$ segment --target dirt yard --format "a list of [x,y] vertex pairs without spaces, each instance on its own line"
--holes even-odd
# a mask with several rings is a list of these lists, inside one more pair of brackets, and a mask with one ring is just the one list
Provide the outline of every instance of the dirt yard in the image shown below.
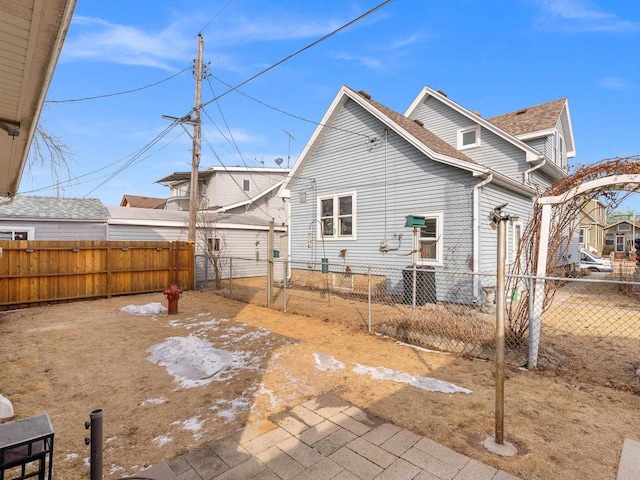
[[[164,300],[160,294],[132,296],[35,308],[0,314],[0,393],[12,400],[17,419],[48,412],[56,432],[54,470],[56,479],[89,478],[89,448],[84,443],[84,423],[92,409],[104,408],[104,478],[116,478],[139,471],[147,465],[168,460],[262,418],[305,401],[324,392],[332,392],[364,410],[440,442],[467,455],[527,479],[614,479],[624,438],[640,439],[640,396],[629,393],[520,370],[506,372],[505,438],[517,446],[520,454],[507,460],[485,452],[480,442],[495,429],[493,363],[412,349],[385,338],[366,334],[335,323],[283,313],[233,301],[205,292],[188,292],[181,298],[179,315],[137,316],[119,310],[126,305],[140,306]],[[151,347],[185,338],[209,342],[213,347],[229,352],[233,361],[226,368],[203,381],[190,381],[149,360]],[[450,394],[431,392],[393,381],[376,380],[353,371],[356,364],[395,370],[448,381],[473,392]],[[321,369],[314,353],[332,356],[345,365],[344,369]],[[186,356],[191,344],[182,345]]]

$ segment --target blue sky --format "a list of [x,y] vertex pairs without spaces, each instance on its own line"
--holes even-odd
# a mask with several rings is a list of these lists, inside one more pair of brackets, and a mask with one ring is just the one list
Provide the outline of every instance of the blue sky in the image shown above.
[[[233,91],[206,106],[202,115],[204,137],[201,168],[217,165],[276,166],[274,159],[290,157],[292,166],[342,84],[369,92],[377,101],[403,113],[424,85],[445,91],[452,100],[487,117],[568,96],[577,150],[576,163],[591,163],[605,158],[640,154],[640,2],[633,0],[484,0],[396,0],[342,32],[309,49],[243,86],[239,90],[259,101],[303,119],[287,115]],[[190,171],[192,141],[180,126],[173,128],[140,157],[133,157],[171,124],[160,116],[185,116],[193,106],[195,81],[189,67],[196,55],[198,31],[204,36],[204,57],[211,75],[203,84],[202,101],[208,101],[245,80],[379,4],[382,0],[282,1],[258,0],[195,0],[188,2],[149,0],[99,2],[79,0],[47,99],[51,101],[69,100],[137,89],[186,71],[158,85],[129,94],[84,101],[46,104],[40,120],[49,134],[60,137],[74,152],[70,165],[74,179],[63,187],[63,196],[100,198],[106,205],[118,205],[124,194],[166,197],[169,189],[153,182],[175,171]],[[20,190],[21,194],[56,195],[48,169],[25,169]]]

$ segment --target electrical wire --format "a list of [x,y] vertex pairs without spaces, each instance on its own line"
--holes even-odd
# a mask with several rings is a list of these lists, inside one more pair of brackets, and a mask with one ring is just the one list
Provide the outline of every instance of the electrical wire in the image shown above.
[[[236,179],[234,175],[231,174],[223,163],[213,146],[204,132],[201,129],[201,137],[205,140],[205,144],[209,147],[211,151],[225,171],[229,174],[230,177],[233,181],[243,193],[247,198],[248,200],[252,200],[252,198],[243,188]],[[260,205],[256,203],[255,205],[269,218],[272,218],[268,211],[267,211]]]
[[227,94],[248,83],[271,70],[303,52],[331,37],[370,15],[390,3],[393,0],[386,0],[359,16],[309,44],[264,69],[238,84],[234,87],[229,88],[228,90],[201,105],[200,108],[209,104],[227,95]]
[[364,137],[370,140],[372,138],[365,134],[360,133],[325,124],[312,120],[303,117],[286,111],[278,107],[276,107],[258,99],[244,92],[240,91],[237,87],[233,87],[219,78],[212,74],[211,77],[233,90],[237,93],[259,104],[283,114],[302,121],[319,126],[321,126],[351,134]]
[[96,190],[104,185],[110,181],[125,170],[131,166],[145,153],[149,150],[163,138],[179,123],[177,122],[173,122],[168,126],[150,142],[141,149],[137,155],[132,158],[114,172],[105,180],[92,189],[82,197],[85,198]]
[[[21,196],[55,189],[59,187],[72,186],[79,185],[112,176],[112,172],[95,178],[91,178],[81,181],[77,181],[82,178],[88,177],[118,164],[127,159],[132,159],[127,162],[127,167],[139,163],[149,158],[154,154],[166,148],[184,134],[181,130],[176,136],[157,150],[144,157],[140,157],[155,144],[168,133],[163,131],[153,140],[134,152],[116,161],[92,171],[79,175],[68,180],[66,180],[42,187],[20,192]],[[158,138],[161,134],[162,137]]]
[[145,86],[137,88],[124,91],[88,97],[79,98],[75,99],[55,100],[45,100],[44,104],[53,104],[64,103],[79,102],[83,101],[99,99],[128,94],[144,90],[158,85],[174,78],[189,70],[190,70],[190,66],[168,77],[161,80]]

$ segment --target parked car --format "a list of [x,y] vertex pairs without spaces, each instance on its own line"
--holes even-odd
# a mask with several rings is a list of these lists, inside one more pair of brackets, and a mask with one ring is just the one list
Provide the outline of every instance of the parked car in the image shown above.
[[613,272],[613,266],[610,259],[605,259],[597,256],[585,249],[580,249],[580,254],[581,258],[580,267],[582,269],[587,269],[593,272]]

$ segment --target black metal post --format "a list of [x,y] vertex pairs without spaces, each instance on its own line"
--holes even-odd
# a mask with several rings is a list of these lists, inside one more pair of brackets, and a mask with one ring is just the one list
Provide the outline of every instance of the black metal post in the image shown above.
[[97,409],[90,412],[90,422],[85,422],[85,428],[90,430],[92,436],[85,438],[85,443],[90,446],[90,480],[102,480],[103,476],[103,449],[103,409]]

